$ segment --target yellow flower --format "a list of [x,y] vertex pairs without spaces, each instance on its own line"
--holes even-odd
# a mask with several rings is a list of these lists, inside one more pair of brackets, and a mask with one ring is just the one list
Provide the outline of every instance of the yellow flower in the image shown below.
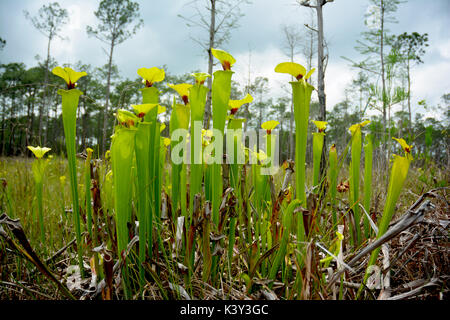
[[139,118],[142,118],[149,112],[154,108],[156,107],[160,108],[159,104],[141,104],[139,105],[133,105],[131,106],[136,114]]
[[265,122],[261,125],[262,129],[266,130],[267,134],[270,135],[272,130],[274,130],[279,123],[278,121],[274,120],[270,120]]
[[143,82],[145,83],[146,87],[150,87],[154,84],[152,83],[163,81],[165,77],[165,73],[163,69],[160,69],[156,67],[151,67],[153,68],[141,68],[137,70],[137,74],[143,78]]
[[250,103],[253,101],[253,97],[249,94],[247,92],[247,94],[243,99],[237,100],[229,100],[229,107],[231,115],[237,114],[236,113],[241,106],[245,104]]
[[307,79],[312,75],[315,70],[315,68],[311,69],[308,73],[306,73],[306,69],[301,65],[297,63],[291,62],[286,62],[278,64],[275,68],[275,72],[282,73],[286,73],[291,75],[298,80],[301,80],[302,78]]
[[115,114],[120,125],[130,128],[135,127],[137,122],[139,118],[135,116],[132,112],[126,110],[120,109],[119,109],[117,113],[118,114]]
[[162,132],[166,127],[166,126],[163,122],[160,126],[160,132]]
[[225,51],[218,49],[211,48],[211,51],[214,57],[216,57],[221,63],[224,70],[231,70],[232,65],[236,62],[236,61],[233,56]]
[[184,83],[175,85],[169,83],[168,86],[176,91],[181,97],[185,105],[187,105],[189,102],[189,89],[193,86],[190,84]]
[[77,81],[82,77],[87,75],[87,73],[85,72],[79,72],[75,71],[69,67],[67,67],[63,68],[58,66],[59,67],[55,67],[52,71],[53,74],[62,78],[66,83],[69,90],[75,88],[76,84]]
[[366,120],[362,122],[361,123],[352,125],[349,129],[350,133],[353,135],[356,131],[356,130],[365,126],[370,123],[370,120]]
[[211,139],[213,135],[213,131],[208,129],[209,130],[202,129],[202,146],[204,147],[208,145],[211,141]]
[[86,148],[87,155],[87,159],[91,159],[92,157],[92,155],[94,151],[93,149],[88,147],[89,148]]
[[196,81],[194,82],[197,84],[204,84],[207,78],[211,77],[211,75],[207,73],[193,73],[190,75],[194,76]]
[[412,160],[411,151],[412,145],[408,145],[404,139],[400,138],[400,139],[393,137],[393,139],[397,141],[401,146],[405,153],[405,154],[408,159]]
[[171,139],[166,137],[166,138],[163,139],[164,146],[166,147],[170,145],[171,143]]
[[40,146],[35,147],[31,146],[27,146],[27,148],[37,157],[35,158],[41,159],[45,154],[46,153],[51,150],[51,148],[43,147],[38,147]]
[[262,150],[260,148],[259,152],[256,152],[256,148],[255,146],[253,151],[251,151],[254,158],[256,158],[260,163],[264,163],[267,158],[267,157],[266,153]]
[[316,126],[318,130],[318,132],[324,132],[326,128],[327,124],[327,122],[325,121],[318,121],[312,120],[312,121]]

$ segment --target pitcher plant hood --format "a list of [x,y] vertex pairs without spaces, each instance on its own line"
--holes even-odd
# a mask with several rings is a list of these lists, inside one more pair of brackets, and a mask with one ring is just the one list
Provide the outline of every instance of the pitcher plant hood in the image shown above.
[[245,97],[243,99],[237,100],[229,100],[229,106],[230,114],[232,115],[236,114],[236,113],[241,106],[245,104],[250,103],[253,101],[253,97],[249,94],[247,93]]
[[164,80],[165,76],[165,71],[156,67],[151,67],[153,68],[141,68],[137,70],[137,74],[142,77],[146,87],[152,87],[155,82],[160,82]]
[[285,62],[278,64],[275,68],[275,72],[280,73],[285,73],[289,74],[298,80],[300,80],[304,78],[306,80],[314,73],[315,69],[315,68],[312,69],[308,72],[306,72],[306,68],[301,65],[297,63],[291,62]]
[[278,121],[274,120],[270,120],[263,123],[262,122],[261,128],[265,130],[266,130],[267,134],[270,135],[272,130],[274,130],[280,123]]
[[236,61],[234,57],[232,55],[225,51],[218,49],[211,48],[211,52],[213,56],[219,60],[223,68],[223,70],[231,70],[231,68]]
[[87,73],[83,71],[84,72],[78,72],[69,67],[64,67],[64,68],[57,66],[52,71],[53,74],[60,77],[66,82],[68,90],[73,89],[76,87],[76,82],[82,77],[87,75]]
[[169,83],[168,86],[169,87],[176,91],[181,97],[185,105],[187,105],[189,102],[189,90],[192,86],[192,84],[184,83],[174,85]]
[[36,147],[31,146],[27,146],[27,148],[37,157],[35,158],[41,159],[45,154],[46,153],[51,150],[51,148],[45,147],[36,146]]

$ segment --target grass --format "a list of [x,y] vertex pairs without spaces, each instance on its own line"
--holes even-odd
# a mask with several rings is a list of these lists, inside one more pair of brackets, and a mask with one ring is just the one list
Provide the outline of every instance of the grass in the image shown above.
[[[169,218],[161,221],[161,241],[158,249],[153,248],[154,257],[144,263],[145,282],[142,288],[144,296],[157,299],[174,298],[180,299],[182,296],[170,289],[168,283],[175,283],[185,288],[191,297],[206,298],[215,292],[211,287],[221,290],[224,297],[236,298],[253,295],[267,287],[256,279],[272,279],[276,281],[268,284],[281,299],[291,299],[300,297],[297,282],[305,279],[297,278],[295,270],[299,265],[295,252],[295,221],[284,220],[294,205],[291,201],[291,208],[283,210],[282,226],[278,235],[273,238],[272,248],[266,247],[256,256],[253,246],[257,242],[255,238],[257,215],[250,207],[250,220],[245,225],[238,219],[235,226],[230,226],[225,220],[223,230],[236,226],[235,243],[231,258],[229,252],[218,255],[218,276],[223,284],[213,284],[203,272],[207,267],[202,259],[213,255],[208,229],[212,225],[211,216],[206,212],[194,213],[193,218],[194,227],[204,217],[202,224],[205,229],[195,232],[195,256],[193,269],[187,282],[183,256],[175,254],[172,244],[176,236],[176,222]],[[68,162],[59,156],[49,160],[43,191],[44,223],[46,227],[45,247],[40,239],[39,225],[33,212],[37,211],[35,198],[31,159],[17,158],[0,158],[0,170],[1,176],[7,184],[7,189],[11,197],[11,212],[3,196],[0,208],[14,218],[19,218],[32,247],[43,260],[47,260],[76,237],[71,218],[71,209],[70,187],[66,179],[62,185],[60,177],[68,175]],[[47,297],[56,298],[60,296],[45,277],[33,268],[31,264],[22,257],[17,256],[11,261],[11,257],[2,255],[2,259],[6,259],[8,263],[2,262],[2,280],[24,284],[31,290],[27,295],[39,299]],[[435,186],[446,184],[446,173],[434,168],[428,170],[434,172],[434,185],[421,181],[426,173],[412,167],[396,208],[397,213],[404,212],[417,198],[423,192]],[[319,231],[305,241],[309,243],[314,239],[319,239],[322,246],[329,249],[336,238],[330,230],[332,224],[331,211],[323,211],[317,221],[320,225]],[[115,229],[111,226],[108,232],[107,221],[112,219],[113,205],[105,196],[104,201],[104,219],[100,220],[100,239],[110,249],[114,249]],[[68,266],[77,264],[76,248],[70,246],[59,258],[48,264],[50,268],[67,277],[66,270]],[[385,194],[383,183],[375,174],[373,188],[374,197],[372,211],[373,216],[381,216]],[[139,271],[137,267],[139,252],[137,248],[132,249],[128,257],[129,283],[139,283]],[[323,276],[316,278],[310,298],[320,298],[319,294],[325,294]],[[337,211],[340,223],[346,207],[341,204],[347,201],[348,193],[337,193]],[[80,190],[84,189],[83,160],[77,159],[78,185]],[[103,190],[102,195],[107,193],[107,168],[100,168],[100,179]],[[94,254],[88,250],[87,231],[84,235],[84,261],[87,265]],[[283,173],[281,169],[274,177],[275,188],[279,191],[283,178]],[[348,230],[344,234],[344,243],[348,254],[355,250],[350,244]],[[14,297],[10,291],[0,288],[0,297]],[[105,265],[105,253],[98,252],[102,269]],[[338,182],[348,177],[346,170],[341,170]],[[307,170],[307,181],[311,183],[313,176],[312,170]],[[346,298],[351,297],[351,290],[347,288],[343,293]],[[230,238],[227,236],[222,239],[225,249]],[[86,221],[86,212],[81,210],[81,221]],[[286,232],[287,224],[291,224],[291,237]],[[266,259],[270,268],[261,268]],[[314,272],[321,274],[319,262]],[[308,263],[308,257],[303,257],[303,264]],[[320,250],[316,248],[313,255],[318,255]],[[82,230],[86,230],[86,223],[82,223]],[[117,255],[113,252],[113,260],[118,259]],[[87,275],[93,272],[86,268]],[[74,295],[81,294],[76,289]],[[31,294],[36,290],[41,294]],[[251,204],[253,195],[248,200]],[[87,276],[86,283],[91,280]],[[250,275],[253,281],[248,281]],[[218,244],[221,240],[214,240]],[[250,190],[247,184],[246,191]]]

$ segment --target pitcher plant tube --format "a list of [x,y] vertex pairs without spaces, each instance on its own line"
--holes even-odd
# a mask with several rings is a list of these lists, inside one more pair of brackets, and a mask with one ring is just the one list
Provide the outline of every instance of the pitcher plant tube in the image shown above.
[[[295,141],[296,139],[295,158],[296,192],[296,199],[299,199],[304,207],[306,206],[306,167],[305,163],[306,159],[307,134],[308,130],[309,114],[309,110],[312,92],[315,88],[307,82],[308,78],[312,75],[315,69],[311,69],[308,73],[302,65],[292,62],[279,63],[275,68],[275,72],[282,73],[286,73],[298,80],[290,82],[292,88],[294,111],[294,117],[296,130]],[[305,237],[304,227],[302,218],[296,220],[298,228],[297,232],[298,248],[301,249],[301,243]]]
[[312,121],[319,131],[313,133],[313,181],[314,193],[318,193],[319,184],[320,166],[321,159],[323,148],[325,132],[327,122],[323,121]]
[[[149,168],[150,129],[152,124],[144,121],[145,115],[153,109],[160,107],[158,104],[142,104],[140,105],[132,105],[133,110],[140,120],[137,124],[137,129],[135,135],[135,148],[137,176],[137,182],[138,200],[137,205],[138,209],[139,229],[139,258],[139,264],[140,282],[141,288],[145,283],[145,272],[142,264],[145,262],[146,248],[146,244],[152,237],[151,233],[148,235],[149,239],[147,237],[147,232],[153,230],[153,216],[150,210],[149,183],[150,185]],[[150,251],[150,259],[151,257],[151,250]]]
[[81,274],[84,277],[83,257],[82,253],[83,247],[81,232],[79,204],[77,179],[76,158],[76,114],[79,101],[79,98],[82,94],[81,90],[75,89],[76,83],[81,77],[88,75],[86,72],[77,72],[70,68],[55,67],[52,71],[52,73],[62,78],[66,82],[68,90],[59,89],[57,92],[62,98],[62,114],[65,138],[67,155],[69,167],[69,173],[71,188],[73,211],[73,215],[76,233],[78,256],[78,261]]
[[335,143],[330,147],[329,156],[329,166],[328,177],[330,188],[331,208],[332,212],[332,216],[333,228],[337,231],[337,213],[336,204],[337,206],[336,200],[337,190],[338,168],[338,158]]
[[[132,169],[135,147],[135,137],[137,130],[136,125],[139,120],[134,114],[126,110],[118,109],[116,116],[119,123],[115,128],[115,131],[112,137],[111,148],[111,160],[114,189],[114,204],[116,220],[117,244],[119,258],[125,261],[125,253],[129,240],[129,236],[127,224],[131,222]],[[129,293],[127,283],[126,285],[127,272],[126,263],[124,269],[124,288],[125,294],[128,298]]]
[[[364,152],[365,158],[364,162],[365,166],[364,173],[364,200],[363,205],[366,212],[370,214],[371,203],[372,189],[372,178],[373,156],[373,137],[370,133],[365,136]],[[364,214],[364,227],[365,237],[368,238],[370,237],[371,231],[368,218]]]
[[[387,196],[382,216],[378,225],[377,240],[386,232],[394,214],[397,201],[400,195],[409,170],[409,166],[413,159],[411,153],[412,146],[408,145],[403,139],[392,138],[400,144],[406,156],[401,156],[394,154],[393,164],[392,165]],[[370,267],[375,264],[381,247],[377,247],[371,254],[364,278],[363,284],[365,284],[370,274]],[[363,286],[362,284],[358,292],[358,297],[362,293]]]
[[353,236],[352,239],[354,245],[359,245],[361,242],[361,230],[359,226],[360,224],[359,196],[360,174],[360,168],[362,145],[362,135],[361,128],[365,126],[371,122],[367,120],[360,123],[351,126],[349,130],[352,136],[351,141],[351,152],[350,175],[350,204],[353,212],[353,216],[354,224],[352,223]]

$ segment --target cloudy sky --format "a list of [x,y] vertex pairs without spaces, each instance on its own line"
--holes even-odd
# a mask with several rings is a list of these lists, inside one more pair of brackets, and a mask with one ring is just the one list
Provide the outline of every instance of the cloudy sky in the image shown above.
[[[192,0],[138,0],[144,25],[135,36],[118,46],[114,54],[114,61],[118,66],[123,78],[135,79],[137,68],[167,65],[169,72],[179,74],[196,70],[207,71],[207,61],[202,49],[189,38],[206,36],[201,30],[188,28],[178,14],[188,16],[192,14],[192,8],[186,5]],[[288,81],[285,75],[276,74],[273,70],[279,62],[288,61],[283,51],[282,25],[296,25],[300,28],[310,20],[309,9],[297,6],[295,0],[253,0],[252,4],[241,6],[245,15],[240,21],[240,27],[232,33],[231,40],[221,48],[229,51],[237,60],[234,69],[234,80],[243,81],[248,76],[249,54],[251,50],[251,77],[264,76],[269,78],[270,94],[275,98],[284,94],[280,86]],[[440,97],[445,93],[450,93],[450,39],[448,35],[450,28],[450,0],[410,0],[400,5],[396,15],[398,23],[387,26],[392,33],[413,32],[428,33],[430,45],[424,58],[424,64],[414,67],[412,72],[413,82],[412,87],[413,105],[424,98],[431,105],[441,103]],[[356,60],[362,59],[354,48],[362,32],[367,30],[363,19],[369,5],[369,0],[335,0],[324,7],[325,35],[329,45],[329,60],[326,76],[327,105],[329,110],[345,97],[344,90],[358,71],[350,68],[343,56]],[[46,56],[47,41],[24,16],[23,9],[34,15],[42,5],[50,2],[45,0],[0,0],[0,37],[7,41],[7,45],[0,53],[0,63],[23,62],[29,67],[36,64],[35,55]],[[86,35],[86,25],[96,25],[95,11],[100,1],[88,0],[59,0],[60,5],[69,10],[70,20],[62,35],[70,40],[56,40],[52,43],[51,54],[60,63],[74,63],[80,60],[95,66],[105,65],[107,57],[102,48],[102,43]],[[306,65],[305,58],[298,54],[295,61]]]

